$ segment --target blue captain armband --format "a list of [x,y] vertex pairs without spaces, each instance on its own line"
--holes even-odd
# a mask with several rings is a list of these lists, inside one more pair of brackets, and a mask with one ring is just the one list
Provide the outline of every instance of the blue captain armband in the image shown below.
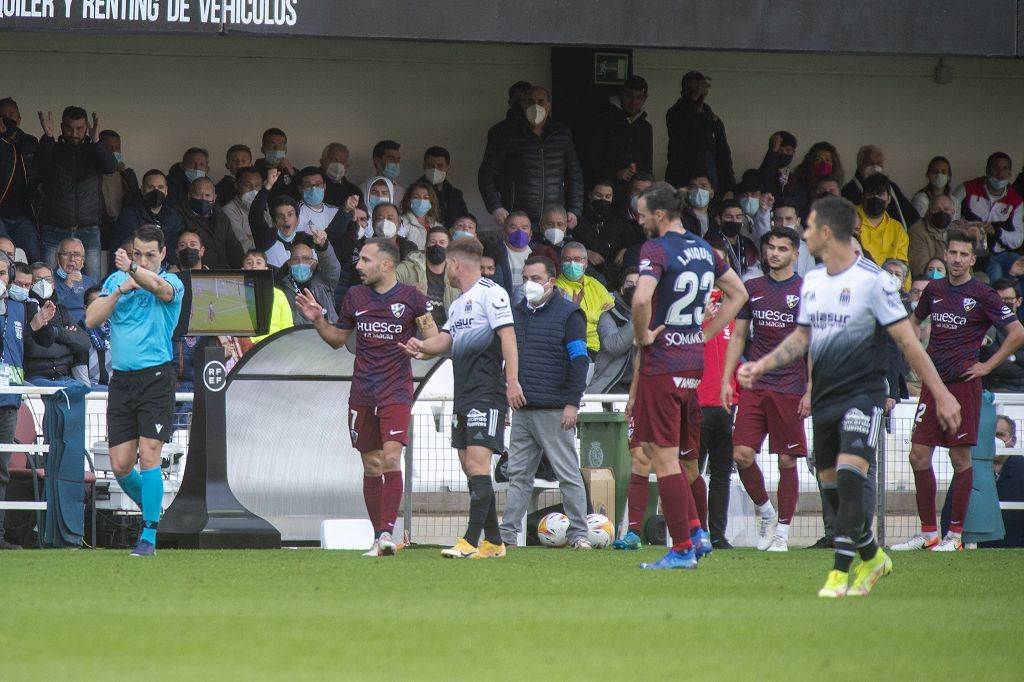
[[566,346],[570,360],[574,360],[578,357],[585,357],[589,359],[589,356],[585,340],[580,339],[576,339],[567,343]]

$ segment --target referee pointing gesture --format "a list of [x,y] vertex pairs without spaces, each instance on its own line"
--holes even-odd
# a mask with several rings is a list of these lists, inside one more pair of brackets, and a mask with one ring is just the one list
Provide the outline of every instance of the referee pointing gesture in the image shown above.
[[[171,438],[174,407],[175,373],[172,366],[171,336],[179,318],[184,290],[182,282],[176,275],[162,271],[161,265],[166,255],[161,228],[150,225],[139,227],[133,238],[131,255],[119,248],[114,256],[117,270],[104,281],[100,296],[86,312],[86,326],[95,328],[110,320],[113,375],[108,388],[107,421],[111,463],[118,481],[124,491],[142,510],[143,530],[132,556],[151,556],[155,553],[156,535],[163,496],[163,481],[160,468],[162,445]],[[133,469],[138,459],[141,472]]]

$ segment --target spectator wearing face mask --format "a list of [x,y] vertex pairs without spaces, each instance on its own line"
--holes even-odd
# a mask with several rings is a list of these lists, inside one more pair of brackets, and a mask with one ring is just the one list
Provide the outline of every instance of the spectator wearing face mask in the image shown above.
[[600,105],[595,112],[594,128],[581,155],[585,182],[591,187],[602,181],[613,181],[617,208],[623,207],[629,194],[629,183],[638,172],[652,173],[653,167],[653,129],[644,110],[648,95],[648,83],[644,78],[635,75],[627,78],[619,92]]
[[447,177],[451,166],[451,157],[449,152],[446,148],[438,146],[431,146],[424,152],[424,173],[418,181],[431,185],[437,197],[437,204],[440,224],[447,226],[453,226],[458,217],[469,213],[462,191],[453,186]]
[[179,234],[175,246],[175,253],[177,257],[178,265],[169,269],[174,272],[209,269],[204,263],[205,249],[200,232],[185,227]]
[[55,331],[52,343],[42,344],[35,340],[32,335],[27,335],[26,341],[24,370],[28,384],[40,379],[55,381],[72,381],[72,366],[87,364],[89,345],[89,335],[78,323],[80,316],[74,316],[67,307],[57,302],[53,272],[45,263],[37,262],[30,266],[33,282],[29,297],[41,307],[51,302],[56,308],[51,324]]
[[[260,172],[251,166],[236,169],[234,181],[235,185],[232,199],[222,205],[222,211],[229,221],[232,232],[242,248],[247,251],[256,248],[249,219],[249,213],[256,196],[263,182]],[[268,215],[265,219],[270,222]]]
[[527,91],[522,101],[524,118],[503,127],[500,134],[489,139],[478,173],[478,186],[484,203],[498,225],[504,225],[510,212],[523,211],[533,224],[538,224],[544,207],[549,204],[561,204],[568,210],[568,227],[574,229],[583,204],[583,175],[569,128],[551,119],[551,100],[549,90],[536,85]]
[[427,234],[432,228],[444,226],[441,220],[437,196],[432,185],[426,182],[417,181],[408,187],[401,202],[402,220],[406,230],[405,237],[414,243],[421,250],[425,248]]
[[892,201],[890,190],[892,184],[886,176],[880,173],[874,173],[865,179],[863,185],[862,203],[857,209],[857,214],[860,221],[858,239],[865,252],[878,265],[891,258],[907,262],[908,258],[909,237],[903,225],[888,213],[887,209]]
[[207,176],[209,172],[209,154],[206,149],[198,147],[190,147],[183,155],[181,162],[175,164],[167,171],[166,178],[168,184],[167,201],[170,205],[177,205],[187,196],[189,187],[195,180]]
[[301,291],[309,291],[325,310],[325,317],[332,325],[339,320],[334,306],[334,292],[341,270],[340,265],[327,239],[326,233],[319,232],[311,238],[303,233],[292,246],[289,260],[281,278],[280,283],[292,309],[294,325],[301,325],[310,323],[301,313],[301,309],[296,303],[296,295]]
[[286,133],[279,128],[272,127],[264,131],[261,140],[261,151],[263,157],[255,161],[254,165],[266,178],[271,170],[277,171],[274,176],[275,180],[269,191],[272,198],[282,195],[287,195],[297,199],[301,198],[298,186],[298,172],[295,166],[288,157],[288,139]]
[[917,212],[925,218],[932,201],[939,196],[946,196],[952,201],[955,209],[953,219],[960,218],[960,202],[953,198],[953,186],[951,182],[951,164],[945,156],[936,156],[930,160],[926,170],[927,184],[912,196],[911,202]]
[[345,205],[348,198],[354,195],[361,201],[363,193],[358,186],[351,182],[346,176],[349,165],[349,150],[347,146],[339,142],[332,142],[325,147],[320,158],[320,168],[326,181],[326,187],[324,201],[330,205],[339,206]]
[[431,313],[438,328],[442,327],[447,320],[447,310],[461,294],[459,289],[451,285],[446,276],[446,252],[450,241],[447,230],[442,227],[434,227],[427,235],[425,251],[414,251],[396,267],[397,281],[414,285],[425,295],[432,305]]
[[633,340],[631,303],[636,284],[639,278],[637,267],[631,267],[624,270],[622,274],[623,281],[620,289],[612,293],[614,305],[610,310],[602,312],[598,320],[597,326],[600,348],[595,358],[594,371],[587,388],[588,393],[623,394],[629,393],[632,376],[632,365],[634,346]]
[[775,197],[762,186],[760,177],[755,169],[750,169],[744,172],[742,181],[732,190],[732,198],[739,202],[743,215],[743,221],[742,234],[757,239],[758,223],[763,221],[767,217],[762,207],[774,205]]
[[719,248],[728,256],[729,265],[742,277],[750,269],[758,265],[760,261],[760,249],[752,240],[741,233],[744,223],[744,214],[739,202],[735,200],[728,200],[720,204],[720,212],[717,226],[707,233],[706,239],[712,247]]
[[687,202],[689,210],[686,215],[689,215],[696,219],[696,224],[687,225],[687,220],[683,218],[686,229],[695,231],[699,229],[698,235],[702,237],[718,227],[715,214],[711,209],[712,201],[715,197],[715,191],[708,176],[695,176],[687,182]]
[[452,241],[468,236],[477,237],[478,223],[476,217],[472,214],[467,212],[457,216],[451,226],[451,237]]
[[[857,151],[857,169],[855,175],[847,184],[842,187],[841,195],[855,205],[861,205],[866,191],[866,181],[873,175],[884,175],[885,156],[882,148],[872,145],[864,145]],[[886,177],[886,190],[890,198],[886,210],[890,218],[901,223],[905,229],[920,219],[920,215],[898,186]]]
[[233,200],[237,193],[238,178],[240,170],[252,167],[252,156],[251,149],[243,144],[235,144],[227,149],[225,167],[227,172],[221,180],[217,182],[215,189],[217,197],[217,204],[223,207]]
[[960,201],[962,214],[965,219],[982,223],[986,235],[988,249],[992,254],[987,271],[991,278],[996,279],[1007,273],[1019,254],[1015,253],[1024,242],[1024,200],[1009,183],[1012,175],[1012,161],[1006,153],[997,152],[990,155],[986,163],[986,175],[967,181],[954,190],[952,196]]
[[[620,211],[621,217],[628,223],[640,225],[640,221],[638,211],[638,202],[642,193],[654,183],[654,178],[653,174],[644,172],[638,172],[632,178],[629,184],[628,195],[628,200],[625,207]],[[642,236],[642,227],[640,232]]]
[[111,149],[118,167],[114,173],[102,176],[101,185],[103,204],[102,220],[100,228],[101,238],[101,245],[104,250],[115,250],[120,244],[119,235],[116,229],[116,222],[125,205],[140,194],[140,185],[135,170],[124,164],[121,148],[121,137],[115,130],[105,130],[99,133],[98,143]]
[[614,299],[602,283],[596,279],[585,275],[587,260],[586,247],[578,242],[569,242],[562,247],[560,259],[561,269],[555,284],[565,298],[580,306],[587,318],[587,348],[594,358],[600,349],[600,341],[597,331],[597,323],[602,313],[611,310],[614,306]]
[[[159,227],[164,235],[165,243],[174,243],[182,226],[181,216],[168,201],[168,179],[161,170],[151,169],[144,174],[141,185],[141,196],[134,198],[124,206],[117,222],[118,244],[131,240],[137,229],[145,225],[153,225]],[[168,254],[168,262],[175,263],[172,254]]]
[[716,193],[723,194],[735,185],[731,150],[728,143],[724,124],[706,102],[711,86],[711,79],[698,71],[690,71],[681,78],[681,98],[666,112],[666,123],[668,131],[668,162],[664,179],[675,187],[683,187],[692,177],[705,176]]
[[34,189],[34,159],[38,145],[38,139],[20,129],[21,117],[19,107],[13,98],[7,97],[0,99],[0,231],[11,236],[20,247],[26,250],[29,259],[34,262],[40,258],[38,236],[32,204]]
[[583,244],[587,247],[589,267],[604,277],[607,283],[612,286],[617,282],[626,251],[630,247],[637,246],[643,242],[642,230],[637,222],[630,223],[625,220],[614,209],[614,189],[611,181],[602,181],[595,185],[588,196],[588,200],[576,229],[571,232],[571,238]]
[[88,123],[86,111],[80,107],[72,106],[65,109],[61,118],[59,139],[54,140],[54,121],[51,113],[46,117],[39,111],[39,119],[44,131],[34,159],[35,173],[41,187],[42,197],[40,219],[41,249],[45,262],[53,262],[57,244],[67,237],[75,236],[86,244],[86,259],[85,270],[93,277],[100,277],[100,226],[102,219],[102,177],[117,171],[117,162],[109,146],[94,141],[99,126],[96,114],[92,114],[92,127]]
[[349,288],[361,283],[361,278],[356,268],[359,258],[359,253],[366,240],[373,234],[373,230],[368,212],[362,206],[357,206],[353,213],[353,217],[346,231],[342,235],[328,231],[328,238],[337,255],[342,268],[338,286],[335,291],[336,309],[340,305]]
[[795,199],[798,211],[803,215],[808,207],[812,198],[817,198],[819,189],[818,181],[827,178],[835,182],[834,195],[838,196],[845,177],[843,166],[838,151],[835,146],[823,140],[812,145],[808,150],[794,172],[806,192],[802,197],[798,195],[790,198]]
[[228,218],[216,203],[215,185],[207,176],[195,180],[189,187],[187,197],[177,208],[182,221],[183,229],[188,228],[200,234],[206,247],[206,262],[209,267],[214,269],[239,268],[245,253],[239,241],[235,236]]
[[941,258],[946,251],[946,236],[955,217],[956,207],[951,197],[941,193],[930,199],[923,213],[923,218],[911,226],[908,233],[908,260],[911,272],[918,273],[923,272],[928,261],[934,258]]
[[86,289],[97,285],[96,281],[82,272],[85,256],[85,248],[81,241],[75,238],[68,238],[59,243],[56,255],[55,286],[57,301],[68,309],[73,320],[78,321],[84,317],[84,296]]
[[[399,204],[404,196],[405,188],[398,184],[401,171],[401,144],[392,140],[382,140],[374,145],[372,152],[372,161],[374,168],[374,174],[363,183],[360,188],[364,194],[368,194],[370,189],[377,180],[382,177],[387,179],[391,185],[391,203]],[[373,206],[368,206],[372,213]]]
[[516,291],[522,284],[522,271],[527,259],[533,256],[543,255],[557,260],[552,248],[535,243],[531,244],[532,226],[528,215],[520,210],[509,214],[505,221],[501,240],[494,244],[489,240],[484,242],[485,252],[492,254],[495,258],[496,266],[494,281],[504,288],[515,304],[518,300]]
[[342,232],[346,231],[353,211],[358,203],[359,197],[355,195],[348,197],[344,205],[340,207],[328,204],[325,200],[326,179],[319,167],[311,166],[303,169],[298,176],[298,183],[302,198],[299,204],[299,221],[304,231],[311,233],[329,230]]

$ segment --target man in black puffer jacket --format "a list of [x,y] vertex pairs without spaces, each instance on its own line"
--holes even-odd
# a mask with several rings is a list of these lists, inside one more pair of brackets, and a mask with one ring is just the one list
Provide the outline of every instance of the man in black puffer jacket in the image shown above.
[[35,159],[35,170],[42,190],[41,243],[44,260],[53,264],[58,244],[65,239],[75,237],[83,242],[86,252],[85,273],[97,281],[101,280],[100,263],[100,225],[103,213],[101,186],[102,176],[114,173],[118,166],[111,148],[92,140],[99,127],[97,117],[93,113],[93,126],[89,127],[85,109],[70,105],[64,110],[60,124],[61,134],[60,139],[54,140],[54,122],[52,113],[45,117],[39,111],[39,118],[44,130],[44,135],[39,143]]
[[529,216],[538,240],[542,237],[537,229],[544,205],[561,204],[569,211],[569,227],[574,228],[583,207],[583,177],[570,130],[550,119],[551,104],[548,90],[542,87],[532,87],[523,98],[525,119],[495,129],[489,139],[478,174],[479,191],[486,207],[499,225],[503,225],[510,211],[522,210]]

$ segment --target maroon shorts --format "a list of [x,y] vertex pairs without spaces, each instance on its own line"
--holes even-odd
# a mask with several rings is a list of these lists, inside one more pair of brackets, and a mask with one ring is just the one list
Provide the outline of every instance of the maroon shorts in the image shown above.
[[767,434],[769,441],[769,452],[775,454],[802,457],[807,455],[806,441],[803,420],[798,413],[801,396],[761,390],[743,390],[740,395],[733,431],[733,446],[744,446],[759,452]]
[[361,453],[381,450],[384,442],[392,441],[407,445],[408,441],[408,430],[411,419],[411,406],[398,404],[379,406],[361,406],[349,404],[349,426],[353,447]]
[[915,419],[915,424],[911,442],[918,445],[949,447],[976,445],[981,404],[982,384],[980,378],[969,381],[946,384],[947,388],[960,405],[961,413],[961,424],[954,434],[943,430],[936,416],[934,398],[926,386],[922,387]]
[[645,442],[662,447],[679,447],[681,459],[688,460],[697,459],[699,455],[702,414],[696,391],[702,372],[684,372],[679,374],[639,375],[630,429],[629,446],[633,448]]

